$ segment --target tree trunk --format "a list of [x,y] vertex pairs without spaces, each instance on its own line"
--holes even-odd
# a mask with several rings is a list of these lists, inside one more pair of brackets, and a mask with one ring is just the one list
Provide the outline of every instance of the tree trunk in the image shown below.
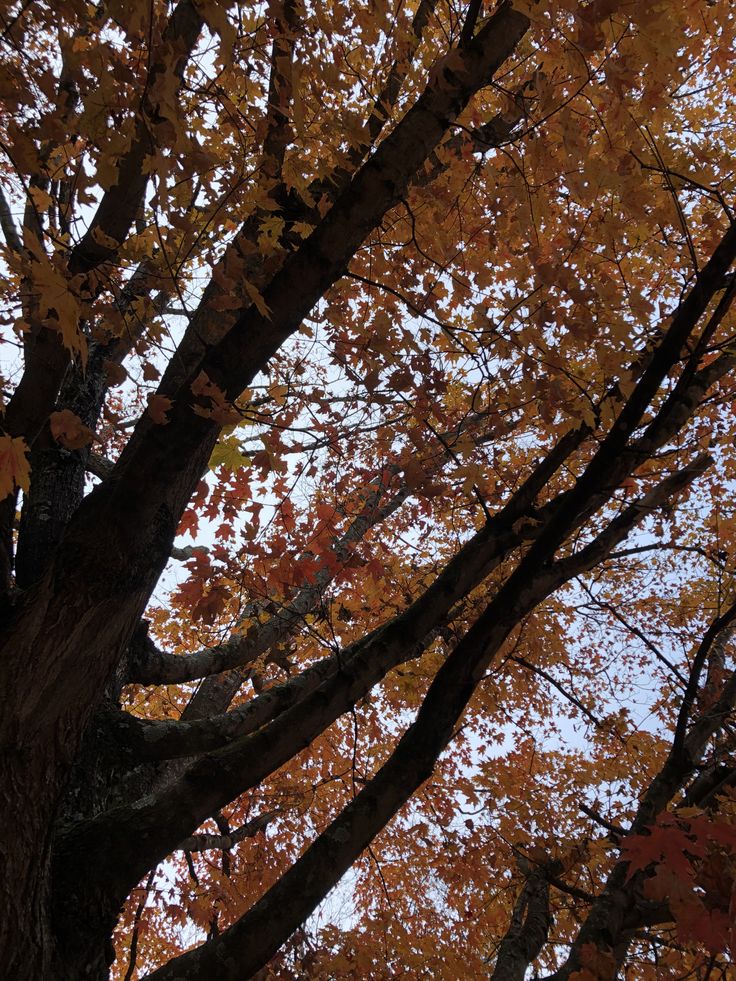
[[0,827],[0,902],[2,906],[0,921],[0,959],[5,977],[21,981],[32,981],[53,976],[51,972],[53,937],[50,921],[50,855],[55,789],[45,750],[39,746],[28,745],[14,752],[3,752],[0,762],[0,807],[3,817]]

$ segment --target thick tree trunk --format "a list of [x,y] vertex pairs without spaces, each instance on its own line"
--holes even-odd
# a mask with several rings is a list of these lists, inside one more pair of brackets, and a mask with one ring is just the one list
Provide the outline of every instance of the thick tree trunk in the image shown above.
[[[40,743],[14,755],[5,754],[0,765],[0,785],[3,789],[0,805],[3,817],[0,839],[0,905],[0,958],[2,977],[19,981],[81,981],[106,981],[113,956],[111,937],[117,912],[102,893],[78,895],[68,889],[68,883],[54,883],[52,858],[59,788],[55,785],[46,749]],[[77,884],[85,883],[84,856],[79,856]]]
[[[120,748],[107,722],[109,715],[103,710],[95,714],[74,757],[50,756],[43,739],[22,744],[15,753],[4,753],[0,765],[1,809],[0,848],[1,873],[0,962],[3,966],[2,977],[31,981],[52,978],[56,981],[106,981],[114,955],[111,938],[118,910],[102,888],[96,891],[89,881],[88,866],[91,856],[82,852],[74,858],[73,876],[60,877],[54,862],[54,844],[68,827],[109,807],[124,761],[120,757]],[[70,720],[67,735],[70,742],[76,739]],[[116,680],[112,698],[119,687]],[[62,784],[59,773],[66,775]]]
[[14,753],[3,753],[0,763],[0,810],[2,817],[0,840],[0,962],[3,966],[3,975],[16,981],[35,981],[52,976],[53,936],[50,920],[50,859],[54,801],[56,795],[43,747],[28,746]]
[[[86,943],[83,961],[68,970],[63,966],[65,956],[54,941],[55,926],[51,927],[51,853],[61,811],[60,804],[95,704],[109,681],[109,664],[118,659],[139,616],[147,594],[141,591],[139,613],[126,616],[114,601],[109,602],[107,628],[94,627],[85,616],[84,597],[63,605],[53,593],[53,582],[48,577],[34,591],[43,602],[57,628],[39,637],[39,624],[28,611],[19,614],[14,633],[17,643],[4,651],[0,667],[0,689],[5,696],[0,727],[0,860],[2,864],[3,913],[0,931],[0,961],[8,977],[21,979],[101,977],[99,951],[104,951],[103,936],[109,936],[116,910],[105,911],[104,932],[99,924],[94,926],[96,952],[90,955]],[[56,911],[74,910],[73,930],[79,932],[86,915],[99,906],[98,897],[88,896],[83,916],[76,897],[55,889]],[[63,670],[81,652],[98,651],[96,662],[89,660],[87,671]],[[84,884],[86,871],[81,857],[77,870],[77,880]],[[78,699],[80,687],[87,697]]]

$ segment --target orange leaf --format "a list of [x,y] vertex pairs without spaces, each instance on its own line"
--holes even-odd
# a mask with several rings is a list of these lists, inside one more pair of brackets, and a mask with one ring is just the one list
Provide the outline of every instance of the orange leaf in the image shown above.
[[84,424],[80,418],[68,408],[60,411],[51,413],[49,420],[52,435],[56,442],[68,450],[78,450],[89,444],[94,436],[92,430]]
[[26,456],[28,449],[22,437],[13,438],[8,435],[0,435],[0,500],[4,500],[17,487],[23,490],[28,490],[30,476],[30,467]]

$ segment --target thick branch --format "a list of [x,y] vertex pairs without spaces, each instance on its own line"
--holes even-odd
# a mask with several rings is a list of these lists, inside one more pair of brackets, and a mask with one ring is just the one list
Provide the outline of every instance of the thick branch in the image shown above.
[[[694,285],[673,316],[670,326],[659,343],[642,375],[611,428],[565,503],[560,520],[560,529],[565,527],[568,517],[583,505],[593,489],[605,483],[613,461],[622,451],[669,372],[679,359],[681,350],[720,286],[721,281],[736,257],[736,224],[727,230],[709,261],[699,274]],[[562,541],[562,532],[553,526],[548,526],[532,548],[532,553],[542,557],[550,547],[556,548]],[[666,425],[668,409],[680,404],[683,395],[675,386],[670,406],[666,403],[654,423],[648,427],[645,439],[653,439],[657,426]]]
[[[400,478],[401,468],[393,464],[374,476],[374,489],[368,492],[359,511],[346,530],[329,549],[333,561],[325,561],[311,583],[302,585],[297,594],[289,603],[283,604],[265,624],[254,625],[246,634],[242,632],[243,624],[260,612],[260,603],[251,603],[227,642],[187,655],[173,655],[149,645],[144,660],[132,660],[129,681],[144,684],[172,684],[209,676],[234,668],[246,668],[232,675],[231,683],[221,679],[209,686],[206,682],[199,689],[185,712],[186,718],[199,718],[207,714],[224,711],[242,683],[251,675],[247,667],[262,653],[279,645],[303,623],[304,617],[318,606],[325,589],[334,578],[335,570],[347,561],[353,549],[371,529],[387,520],[412,495],[409,486]],[[442,452],[425,467],[428,476],[452,459],[452,442],[484,419],[483,413],[465,420],[442,440]],[[398,485],[390,498],[384,501],[389,489],[383,483],[387,475]]]
[[324,182],[328,192],[333,187],[332,194],[346,186],[352,172],[361,162],[368,151],[376,142],[397,103],[403,83],[411,67],[422,40],[424,32],[435,9],[437,0],[420,0],[412,22],[410,42],[393,63],[365,125],[366,139],[352,146],[348,152],[348,166],[341,166],[339,172],[332,175]]
[[[360,143],[348,151],[348,166],[342,165],[326,178],[313,180],[306,196],[310,201],[322,200],[333,203],[348,190],[355,172],[368,150],[378,138],[390,116],[389,108],[398,100],[402,81],[411,66],[398,61],[392,69],[367,123],[370,145]],[[208,347],[218,342],[223,335],[222,316],[210,309],[209,304],[216,298],[219,288],[213,279],[207,287],[173,359],[167,367],[162,386],[167,393],[174,391],[199,362]],[[218,268],[227,274],[230,266],[245,263],[245,276],[258,290],[264,290],[273,271],[271,262],[266,268],[257,258],[249,259],[260,228],[259,214],[255,214],[246,219],[233,242],[228,248]],[[517,124],[509,122],[501,113],[484,125],[471,133],[470,138],[475,151],[484,153],[508,140]],[[413,30],[417,43],[412,43],[407,58],[409,62],[414,58],[425,29],[436,4],[436,0],[421,0],[413,22]],[[426,185],[449,166],[447,153],[443,163],[432,150],[428,158],[428,163],[409,179],[409,183]],[[293,193],[289,198],[288,209],[296,208],[303,217],[318,222],[320,218],[319,212],[293,200]],[[443,149],[451,148],[459,153],[469,138],[462,132],[445,139],[442,143]],[[295,243],[284,239],[282,260]],[[524,100],[523,94],[532,83],[524,83],[517,98]]]
[[273,7],[277,11],[276,20],[277,33],[272,43],[271,64],[266,121],[266,134],[263,145],[264,171],[269,178],[276,182],[280,182],[283,163],[287,146],[291,139],[291,130],[289,118],[289,107],[292,100],[292,67],[298,23],[295,0],[284,0],[283,4]]
[[[23,728],[38,734],[75,707],[75,717],[81,725],[98,696],[134,629],[170,553],[175,528],[208,461],[220,427],[195,401],[192,385],[203,372],[231,400],[237,397],[345,268],[358,245],[404,193],[410,179],[476,91],[489,81],[497,67],[510,55],[530,24],[525,16],[504,5],[464,51],[432,74],[426,89],[302,246],[290,255],[263,295],[271,317],[251,306],[238,317],[232,329],[193,370],[175,395],[166,426],[154,425],[149,415],[140,422],[110,477],[83,501],[69,525],[47,575],[22,605],[4,637],[2,671],[13,679],[20,670],[25,681],[23,687],[10,680],[6,688],[25,703],[7,706],[6,720],[23,719]],[[29,704],[27,691],[35,693]]]
[[[318,605],[326,587],[334,576],[332,562],[326,564],[314,577],[314,581],[302,587],[291,601],[282,605],[265,624],[258,624],[246,633],[234,633],[225,643],[188,655],[174,655],[149,647],[145,661],[131,665],[130,681],[143,684],[180,683],[250,664],[263,653],[280,644],[304,623],[304,617]],[[385,520],[401,506],[410,492],[404,487],[386,503],[378,507],[383,493],[381,488],[369,494],[362,509],[333,547],[332,552],[338,562],[346,561],[353,546],[359,542],[370,528]],[[245,671],[232,680],[236,690],[249,674]]]
[[483,0],[470,0],[461,32],[460,45],[464,46],[471,40],[475,31],[478,18],[481,13],[483,4]]
[[[412,619],[425,603],[442,618],[461,597],[456,593],[447,593],[447,583],[452,583],[456,568],[462,568],[464,574],[457,583],[472,581],[477,585],[523,537],[533,541],[553,519],[569,497],[569,492],[564,492],[537,513],[538,525],[526,531],[514,534],[512,526],[522,516],[555,470],[584,439],[587,431],[584,427],[568,433],[537,468],[520,490],[477,536],[463,547],[429,591],[406,611],[406,617]],[[263,696],[233,713],[192,724],[190,729],[177,722],[134,723],[141,728],[146,727],[144,735],[134,732],[127,722],[128,739],[133,738],[142,759],[170,755],[185,755],[220,746],[236,734],[245,735],[272,718],[284,707],[294,704],[293,699],[311,691],[336,669],[327,659],[288,683],[269,692],[267,702]],[[723,356],[693,377],[689,386],[679,392],[678,400],[668,399],[643,436],[611,463],[608,473],[609,487],[621,480],[663,443],[678,431],[710,386],[731,364],[732,356]],[[608,497],[608,489],[601,494],[592,495],[584,511],[577,517],[577,526]],[[491,541],[493,551],[481,559],[478,550],[484,541]],[[420,618],[429,632],[439,621],[428,624]],[[395,623],[403,623],[403,615]],[[486,538],[490,531],[495,538]]]
[[550,884],[544,868],[540,867],[530,871],[515,904],[510,925],[500,944],[494,970],[490,981],[524,981],[528,967],[538,955],[547,940],[551,923],[549,904]]
[[[307,745],[377,682],[387,669],[378,660],[388,656],[377,644],[370,657],[355,656],[342,666],[335,682],[329,679],[323,685],[261,730],[195,762],[179,779],[154,796],[129,807],[121,807],[74,829],[64,846],[70,871],[75,868],[78,851],[99,856],[97,870],[112,894],[122,896],[143,873],[170,850],[172,836],[179,840],[193,827],[248,788],[254,786]],[[422,719],[434,718],[437,727],[420,738],[435,748],[431,758],[418,754],[419,784],[428,776],[422,767],[433,764],[496,650],[523,616],[561,584],[597,565],[614,546],[621,542],[636,523],[704,471],[711,459],[703,456],[687,468],[671,476],[616,517],[601,534],[579,552],[546,567],[524,559],[437,674],[420,713]],[[399,786],[409,786],[405,801],[417,786],[403,773]],[[440,711],[434,704],[438,683],[446,698]],[[405,655],[410,644],[407,639],[402,648]],[[104,857],[115,854],[114,864]],[[431,715],[422,714],[429,703]],[[397,656],[389,645],[387,654]]]
[[130,149],[118,161],[117,182],[106,191],[86,232],[69,256],[69,270],[71,275],[89,271],[114,258],[120,246],[125,240],[143,201],[149,175],[143,166],[145,156],[156,149],[155,128],[152,124],[158,113],[156,95],[158,86],[165,75],[173,74],[181,84],[185,69],[203,26],[203,20],[192,0],[181,0],[173,12],[163,33],[159,50],[154,53],[145,96]]
[[2,188],[0,186],[0,226],[7,245],[11,251],[19,255],[22,253],[23,247],[20,237],[15,225],[9,203]]
[[[514,530],[514,524],[527,513],[538,493],[585,437],[584,430],[574,430],[567,433],[537,466],[504,508],[471,538],[446,565],[433,583],[402,613],[347,650],[317,663],[283,685],[277,686],[231,713],[191,722],[142,721],[123,714],[119,720],[122,742],[132,747],[135,758],[141,760],[166,757],[185,756],[221,746],[235,737],[251,733],[312,692],[328,678],[335,678],[335,684],[342,684],[354,662],[364,661],[375,665],[379,671],[376,680],[397,665],[421,653],[428,637],[445,619],[454,606],[483,580],[526,536],[535,534],[535,528]],[[555,505],[551,504],[547,510],[550,514]]]

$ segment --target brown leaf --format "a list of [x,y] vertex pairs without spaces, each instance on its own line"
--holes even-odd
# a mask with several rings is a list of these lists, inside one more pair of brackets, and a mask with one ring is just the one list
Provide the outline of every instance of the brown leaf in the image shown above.
[[147,411],[153,420],[157,425],[166,425],[169,421],[167,414],[173,404],[171,400],[164,396],[160,395],[150,395],[148,399]]
[[78,450],[89,444],[93,438],[93,431],[84,424],[80,418],[69,409],[65,409],[60,411],[51,413],[49,420],[52,436],[60,445],[69,450]]

